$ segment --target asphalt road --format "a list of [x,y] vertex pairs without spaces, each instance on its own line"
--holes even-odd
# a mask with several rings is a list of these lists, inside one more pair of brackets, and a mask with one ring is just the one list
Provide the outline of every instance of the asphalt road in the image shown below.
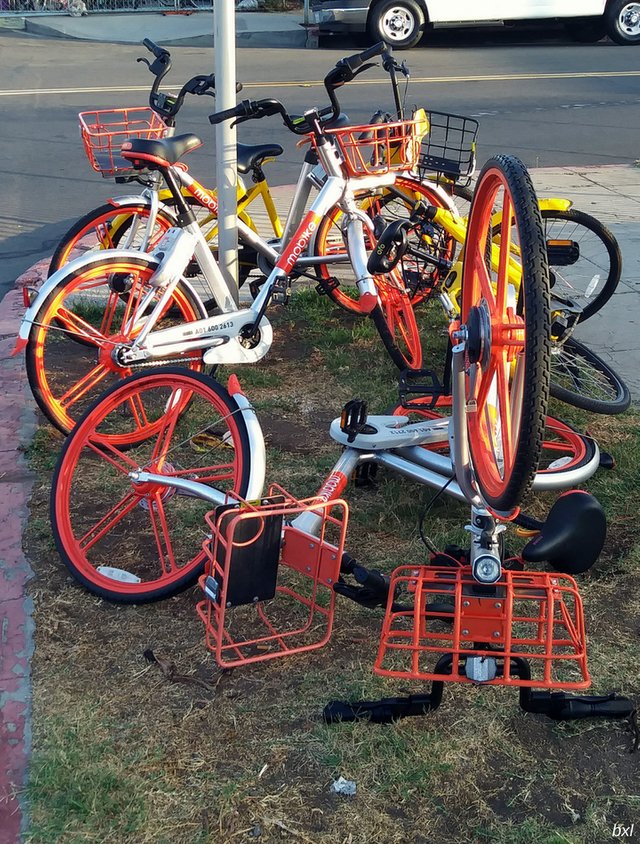
[[[530,166],[630,163],[640,157],[640,70],[636,70],[640,52],[606,43],[586,46],[558,40],[523,41],[521,36],[445,37],[402,55],[410,64],[412,76],[407,102],[477,117],[480,121],[479,162],[498,151],[516,153]],[[145,104],[150,73],[134,59],[144,51],[125,46],[49,39],[0,33],[0,170],[4,202],[0,211],[0,296],[23,270],[49,253],[74,220],[115,193],[129,192],[91,172],[78,137],[77,112],[84,110]],[[326,101],[320,81],[336,60],[359,49],[348,42],[331,40],[331,47],[316,51],[249,49],[238,50],[238,77],[246,86],[241,97],[279,97],[293,113]],[[274,118],[240,126],[239,140],[254,143],[278,140],[286,153],[268,168],[272,184],[294,183],[301,158],[296,139]],[[215,109],[213,99],[201,98],[188,100],[179,119],[179,130],[199,133],[206,144],[188,158],[195,176],[210,185],[214,172],[213,130],[205,116]],[[340,101],[354,122],[364,122],[377,107],[392,108],[390,86],[378,68],[340,90]],[[171,81],[178,86],[191,75],[213,69],[213,49],[175,48]]]

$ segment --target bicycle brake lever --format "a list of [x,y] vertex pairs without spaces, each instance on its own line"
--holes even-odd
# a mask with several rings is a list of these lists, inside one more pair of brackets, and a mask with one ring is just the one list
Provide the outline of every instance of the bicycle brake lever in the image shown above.
[[139,63],[143,63],[146,64],[149,69],[151,69],[151,64],[149,60],[144,57],[140,57],[135,60]]

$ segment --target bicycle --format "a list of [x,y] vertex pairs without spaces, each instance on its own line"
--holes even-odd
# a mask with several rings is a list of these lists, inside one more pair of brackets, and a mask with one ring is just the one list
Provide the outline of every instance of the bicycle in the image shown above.
[[[338,202],[344,208],[349,222],[346,228],[350,259],[356,265],[362,300],[375,315],[379,311],[378,294],[384,297],[387,281],[375,281],[367,272],[364,234],[372,222],[356,205],[354,190],[393,184],[415,162],[424,125],[422,119],[378,125],[373,137],[361,131],[370,127],[325,128],[341,114],[334,90],[367,67],[365,61],[383,49],[383,44],[341,62],[326,76],[326,89],[331,102],[330,113],[309,112],[304,121],[293,120],[276,100],[247,101],[211,121],[235,118],[245,121],[279,113],[290,130],[299,135],[312,134],[315,152],[328,175],[316,199],[280,253],[264,242],[239,220],[237,225],[247,241],[268,254],[274,268],[250,308],[238,310],[231,293],[221,275],[200,227],[180,190],[174,165],[183,154],[201,144],[192,134],[163,140],[133,139],[123,146],[122,155],[136,167],[161,171],[179,212],[176,223],[148,254],[129,250],[113,250],[80,258],[49,279],[25,314],[15,352],[26,346],[28,375],[37,403],[52,422],[65,433],[71,429],[75,412],[107,377],[122,377],[138,366],[157,365],[158,360],[186,363],[197,369],[204,364],[254,362],[265,354],[271,342],[270,326],[264,315],[269,299],[286,299],[289,283],[322,216]],[[205,306],[184,274],[194,254],[221,313],[207,320]],[[63,366],[54,366],[56,350],[47,358],[48,335],[74,342],[73,355],[56,353]],[[154,331],[160,320],[174,315],[182,325]],[[302,262],[340,261],[342,256],[302,259]],[[87,292],[85,314],[73,299]],[[88,348],[83,364],[78,339]],[[99,351],[98,363],[90,357],[93,347]]]
[[[500,155],[484,166],[471,215],[468,241],[480,255],[491,240],[487,227],[497,198],[513,207],[517,222],[502,239],[497,285],[491,286],[485,265],[467,261],[464,268],[461,320],[452,320],[452,417],[410,425],[406,418],[368,416],[362,402],[348,404],[330,432],[346,448],[316,496],[301,502],[276,486],[261,500],[264,465],[256,417],[233,375],[227,392],[211,378],[179,369],[137,374],[117,385],[88,411],[66,442],[58,462],[51,494],[51,516],[57,546],[74,576],[97,594],[124,602],[153,600],[176,591],[207,563],[199,582],[204,593],[197,610],[205,626],[206,643],[224,669],[318,649],[332,636],[336,593],[366,605],[387,607],[374,671],[382,675],[434,681],[430,694],[380,701],[330,702],[323,712],[327,722],[368,717],[380,722],[426,712],[440,705],[444,681],[518,687],[522,708],[560,719],[591,716],[628,717],[634,707],[626,698],[575,696],[567,691],[585,690],[591,683],[586,661],[584,613],[575,581],[566,571],[583,571],[595,559],[604,540],[603,513],[594,498],[579,492],[560,497],[538,537],[517,558],[505,556],[502,519],[514,517],[524,492],[535,482],[546,408],[549,355],[548,273],[534,191],[523,166],[514,158]],[[344,550],[349,507],[340,497],[353,468],[372,459],[393,467],[396,459],[407,465],[400,471],[471,503],[470,548],[433,553],[429,565],[399,567],[390,576],[366,569]],[[140,560],[130,543],[140,541],[140,525],[131,525],[130,518],[147,519],[161,564],[159,578],[145,580],[128,570],[95,562],[97,543],[115,530],[118,562]],[[127,411],[155,386],[160,388],[155,405],[162,427],[142,443],[148,456],[117,450],[107,432],[139,430],[139,414]],[[176,566],[169,511],[176,503],[216,510],[206,515],[209,532],[199,549],[191,522],[182,526],[180,550],[194,555],[183,568]],[[86,495],[96,482],[111,493],[107,514],[92,512],[90,529],[77,528],[78,507],[87,517]],[[518,235],[523,267],[520,302],[512,307],[508,271],[511,236]],[[451,444],[453,460],[418,446],[441,443],[444,435]],[[524,562],[552,561],[555,572],[525,571]],[[557,529],[570,518],[581,530],[568,537]],[[197,429],[187,431],[183,424],[200,399],[204,402],[191,421]],[[293,609],[272,613],[273,598]],[[239,488],[259,498],[250,503],[238,495]],[[106,559],[113,562],[114,546],[106,544]],[[213,467],[211,451],[226,455]],[[118,481],[106,488],[105,471]],[[176,462],[187,449],[188,466]],[[503,361],[497,373],[487,361]]]
[[[497,512],[512,510],[529,484],[540,454],[547,394],[549,345],[547,276],[543,250],[538,250],[539,232],[532,223],[524,231],[511,227],[523,254],[522,297],[514,313],[513,286],[509,281],[508,244],[499,244],[500,294],[487,300],[486,280],[481,292],[474,264],[465,264],[463,322],[472,324],[468,341],[463,344],[457,318],[451,322],[452,351],[451,359],[452,415],[396,429],[397,418],[389,417],[395,428],[384,428],[377,442],[361,412],[352,413],[361,424],[356,431],[353,421],[333,422],[331,435],[344,445],[358,444],[344,452],[318,494],[320,498],[339,497],[361,459],[392,465],[410,475],[418,464],[425,468],[421,481],[440,486],[445,475],[450,493],[476,501],[479,494]],[[111,387],[88,411],[65,443],[53,484],[52,516],[61,551],[87,573],[94,570],[76,542],[71,542],[73,521],[81,507],[80,516],[108,538],[104,513],[114,517],[113,496],[101,499],[92,510],[82,509],[80,492],[74,492],[75,483],[113,490],[125,487],[122,499],[129,510],[111,526],[122,536],[125,515],[143,521],[176,508],[190,512],[198,498],[159,491],[155,475],[166,477],[158,483],[188,491],[202,476],[221,471],[224,483],[209,485],[208,501],[223,504],[229,488],[247,499],[261,498],[265,469],[264,446],[257,418],[233,375],[227,391],[205,374],[173,368],[138,373]],[[485,165],[482,182],[490,187],[479,199],[470,218],[508,196],[517,195],[517,222],[539,220],[526,170],[516,158],[498,157]],[[581,450],[567,437],[561,456],[572,456],[571,463],[554,466],[543,483],[583,479],[598,466],[598,452]],[[478,425],[471,427],[470,454],[455,453],[456,484],[451,459],[442,454],[442,442],[465,440],[459,427],[466,425],[464,408],[474,400]],[[149,583],[122,586],[123,597],[130,593],[138,601],[165,589],[162,565],[146,562],[147,575],[155,572]],[[183,538],[190,551],[189,562],[175,570],[186,584],[203,560],[199,540],[191,533]],[[155,479],[132,491],[128,472],[141,470]],[[140,523],[126,533],[132,542],[141,542],[145,534]],[[496,354],[509,358],[499,378],[493,362]],[[410,461],[402,462],[411,443],[435,445],[433,450],[411,448]],[[472,461],[478,475],[472,484],[468,478]],[[145,555],[130,554],[132,560],[145,561]],[[471,233],[483,242],[477,225]],[[156,532],[147,527],[152,544]],[[494,443],[490,452],[482,444]],[[76,533],[90,535],[82,528]]]
[[[594,217],[572,208],[568,199],[539,199],[551,276],[551,290],[555,301],[551,389],[553,397],[591,412],[615,414],[624,412],[630,405],[630,393],[625,383],[607,363],[572,336],[577,325],[601,309],[615,292],[622,273],[622,258],[618,244],[612,233]],[[466,235],[465,207],[471,204],[473,194],[461,181],[470,180],[474,167],[478,122],[459,115],[427,111],[431,129],[424,141],[417,174],[423,181],[431,176],[449,187],[456,202],[453,208],[440,203],[423,209],[413,227],[408,220],[398,220],[379,230],[377,243],[369,264],[371,272],[384,273],[399,267],[413,304],[418,305],[445,292],[441,300],[446,308],[459,306],[461,263]],[[341,272],[320,267],[317,271],[320,285],[334,302],[348,311],[359,313],[359,305],[349,295],[351,281],[348,268]],[[421,349],[420,333],[415,319],[406,306],[397,310],[396,320],[404,323],[398,327],[410,352],[403,357],[418,359]],[[318,236],[319,242],[330,241],[332,224],[338,211],[323,220]],[[409,205],[413,197],[395,186],[392,190]],[[500,239],[500,218],[491,222],[494,238]],[[392,347],[388,351],[401,368],[403,359]],[[393,330],[394,314],[385,314],[387,325]],[[396,96],[398,115],[402,114],[403,105]],[[340,245],[337,240],[332,251],[339,254]],[[329,252],[329,247],[322,245],[319,250]]]

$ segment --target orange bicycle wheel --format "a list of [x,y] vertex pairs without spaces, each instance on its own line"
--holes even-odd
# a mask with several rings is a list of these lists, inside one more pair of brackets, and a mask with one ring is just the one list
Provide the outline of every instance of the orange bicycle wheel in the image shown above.
[[[120,248],[139,249],[147,226],[151,208],[148,203],[140,202],[117,206],[108,203],[86,214],[67,231],[58,244],[49,265],[48,277],[72,260],[90,251]],[[160,208],[146,251],[150,251],[166,231],[175,224],[175,220],[167,216]]]
[[[52,482],[50,509],[53,534],[60,555],[73,576],[91,592],[109,600],[130,603],[153,601],[173,595],[193,582],[204,567],[204,514],[212,509],[212,503],[156,482],[137,483],[129,474],[141,470],[161,476],[200,482],[216,489],[222,501],[227,493],[247,494],[251,457],[246,423],[235,400],[215,379],[177,367],[164,367],[152,372],[140,373],[118,383],[91,405],[63,446]],[[135,441],[137,445],[124,450],[113,444],[119,441]]]
[[[495,510],[508,513],[516,508],[529,487],[537,469],[541,451],[549,390],[550,346],[549,276],[542,222],[535,193],[527,170],[516,157],[499,155],[489,160],[483,169],[475,191],[470,213],[462,277],[461,337],[465,343],[465,394],[467,432],[476,485],[485,502]],[[496,212],[502,215],[502,234],[499,244],[492,244],[491,225]]]
[[[360,303],[354,275],[348,260],[340,223],[342,211],[336,207],[320,221],[314,244],[314,255],[319,256],[342,256],[346,259],[340,263],[329,263],[318,265],[316,271],[320,289],[335,303],[349,312],[365,314]],[[441,196],[426,184],[405,178],[399,178],[393,187],[363,192],[357,198],[359,206],[373,219],[380,216],[388,223],[398,219],[408,219],[416,202],[421,201],[441,208],[443,204]],[[404,285],[414,306],[426,298],[440,279],[437,271],[432,267],[427,268],[406,262],[400,269],[405,274]],[[429,244],[419,243],[423,250],[426,244],[441,257],[452,259],[456,246],[455,242],[443,231],[435,228]],[[371,232],[365,229],[366,246],[369,251],[375,247],[375,241]]]
[[[591,464],[595,455],[595,444],[592,437],[585,436],[568,424],[551,416],[547,416],[537,474],[552,474],[565,472]],[[391,409],[390,414],[394,416],[406,416],[412,421],[440,419],[449,415],[451,411],[451,396],[439,397],[434,407],[431,396],[413,399],[406,405],[399,404]],[[442,440],[422,446],[428,450],[448,454],[450,446],[447,433],[443,432]]]
[[421,368],[423,357],[420,333],[413,306],[404,286],[402,275],[396,266],[387,276],[377,276],[376,279],[380,302],[371,313],[371,317],[394,364],[401,370]]
[[[140,329],[143,302],[147,315],[161,294],[150,286],[150,280],[157,267],[157,263],[144,257],[121,260],[105,255],[97,256],[95,262],[67,275],[48,296],[34,320],[26,349],[26,364],[29,383],[39,407],[50,422],[65,434],[69,432],[87,407],[99,393],[115,382],[131,374],[131,369],[118,363],[117,349],[131,340]],[[162,322],[163,327],[178,323],[192,322],[204,316],[197,301],[187,287],[179,283],[166,306]],[[202,369],[202,350],[175,356],[192,369]]]

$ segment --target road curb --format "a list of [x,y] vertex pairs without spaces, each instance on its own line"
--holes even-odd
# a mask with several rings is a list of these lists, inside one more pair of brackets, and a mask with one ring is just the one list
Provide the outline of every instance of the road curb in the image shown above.
[[[260,31],[236,31],[236,47],[244,47],[304,48],[307,43],[307,32],[303,29],[298,30]],[[51,38],[86,41],[93,41],[102,42],[107,40],[99,37],[82,37],[64,32],[45,23],[41,19],[25,18],[24,30],[29,33]],[[169,47],[173,46],[210,47],[214,45],[213,33],[172,39],[168,38],[163,39],[163,45]],[[108,43],[115,43],[130,44],[134,42],[108,39]]]
[[27,813],[23,801],[31,743],[31,682],[30,663],[33,650],[33,601],[25,595],[26,586],[33,573],[22,549],[22,539],[29,515],[28,506],[33,480],[21,451],[31,440],[37,427],[33,404],[29,396],[27,378],[22,356],[12,358],[11,353],[24,309],[20,290],[15,289],[8,292],[0,303],[0,392],[4,399],[0,407],[0,430],[4,434],[0,448],[0,726],[0,745],[2,749],[2,764],[0,768],[0,844],[16,844],[25,830]]

